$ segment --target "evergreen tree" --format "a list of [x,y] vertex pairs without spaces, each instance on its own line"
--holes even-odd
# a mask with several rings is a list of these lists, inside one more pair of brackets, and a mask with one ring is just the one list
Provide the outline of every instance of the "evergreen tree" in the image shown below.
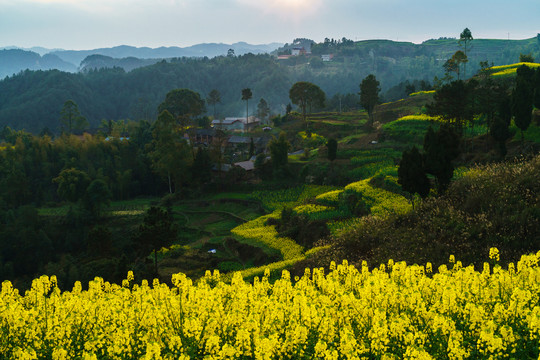
[[444,85],[435,92],[434,97],[434,103],[426,105],[430,115],[441,116],[449,123],[454,125],[458,133],[460,133],[466,121],[471,120],[473,116],[471,96],[472,88],[462,80],[458,80]]
[[380,83],[376,79],[375,75],[371,74],[365,78],[361,81],[359,94],[360,96],[360,103],[363,108],[368,112],[369,121],[372,126],[373,124],[373,111],[375,107],[379,102]]
[[414,199],[412,195],[416,193],[425,198],[429,193],[430,187],[430,183],[425,171],[423,157],[415,146],[410,150],[405,150],[402,155],[402,158],[399,164],[398,171],[398,182],[402,187],[403,190],[411,194],[411,202],[414,208]]
[[213,106],[213,114],[214,120],[216,117],[216,105],[217,103],[221,103],[221,95],[219,91],[215,89],[211,90],[209,94],[208,93],[207,102],[208,104]]
[[81,115],[77,104],[72,100],[67,100],[64,104],[61,110],[60,115],[61,115],[60,119],[62,132],[72,134],[74,130],[81,130],[88,126],[88,123],[85,117]]
[[250,98],[251,100],[252,96],[252,92],[250,88],[244,88],[246,89],[242,89],[242,100],[245,101],[246,101],[246,124],[249,120],[249,110],[248,103]]
[[288,163],[288,152],[291,146],[286,137],[286,135],[283,131],[276,140],[275,136],[269,143],[268,146],[270,151],[271,157],[272,166],[274,170],[274,175],[278,178],[284,175],[288,175],[288,171],[287,167]]
[[512,94],[512,113],[516,126],[521,130],[521,141],[524,142],[524,131],[526,131],[532,121],[533,97],[534,93],[533,78],[535,75],[535,71],[527,66],[523,65],[516,70],[516,84]]
[[533,105],[538,109],[540,109],[540,68],[537,68],[535,72],[533,84],[534,89],[533,94]]
[[[459,45],[463,44],[464,48],[464,50],[465,60],[467,57],[468,50],[467,48],[468,44],[473,40],[473,37],[471,31],[467,28],[466,27],[460,35]],[[463,61],[464,69],[464,79],[466,76],[466,65],[467,61]],[[458,78],[459,80],[459,76],[458,74]]]
[[424,161],[426,172],[435,176],[437,184],[437,192],[442,195],[447,188],[453,175],[454,167],[452,162],[459,154],[459,135],[455,132],[453,128],[448,125],[443,124],[436,133],[430,126],[424,138]]
[[490,125],[490,134],[497,143],[499,152],[502,158],[506,157],[507,152],[506,145],[506,141],[511,138],[512,135],[509,130],[509,126],[511,121],[511,110],[510,99],[506,98],[505,100],[500,102],[498,111],[495,115]]
[[337,154],[337,150],[338,144],[336,140],[332,138],[333,139],[329,139],[327,143],[328,153],[328,158],[332,163],[336,158]]
[[266,123],[265,121],[269,114],[270,110],[268,104],[264,98],[261,98],[257,107],[258,113],[258,117],[264,122],[262,123]]

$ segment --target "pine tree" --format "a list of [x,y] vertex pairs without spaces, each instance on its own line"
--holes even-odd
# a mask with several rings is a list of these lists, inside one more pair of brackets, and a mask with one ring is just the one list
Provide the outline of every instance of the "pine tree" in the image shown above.
[[425,171],[423,157],[415,146],[410,150],[404,150],[398,169],[398,182],[402,187],[403,190],[411,194],[411,202],[414,208],[414,200],[413,196],[415,193],[424,198],[429,194],[430,187],[430,183]]

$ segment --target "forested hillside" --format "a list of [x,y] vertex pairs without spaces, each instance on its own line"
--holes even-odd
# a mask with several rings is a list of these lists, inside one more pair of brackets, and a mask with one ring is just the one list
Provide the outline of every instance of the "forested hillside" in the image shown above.
[[[248,87],[252,90],[254,101],[250,102],[250,113],[254,113],[259,99],[264,98],[273,113],[284,113],[289,100],[288,91],[294,82],[307,81],[317,84],[329,98],[328,105],[338,108],[340,99],[349,107],[359,107],[355,99],[360,81],[370,73],[375,74],[387,100],[396,100],[415,90],[425,90],[436,80],[445,76],[443,65],[460,47],[457,39],[430,40],[421,44],[376,40],[355,42],[345,39],[337,41],[327,39],[322,43],[311,45],[312,55],[294,56],[281,61],[270,55],[223,56],[212,58],[174,58],[144,67],[145,61],[133,58],[121,59],[99,56],[86,59],[82,65],[87,71],[80,73],[68,73],[57,71],[26,71],[0,81],[0,127],[6,126],[38,133],[45,128],[57,133],[59,128],[59,113],[65,101],[71,98],[78,104],[82,114],[88,119],[90,127],[97,127],[101,120],[139,119],[155,119],[157,107],[166,93],[175,88],[188,88],[200,93],[204,99],[213,88],[221,92],[221,102],[216,105],[216,116],[240,116],[245,114],[245,105],[241,99],[241,90]],[[469,77],[478,71],[480,61],[496,65],[518,62],[521,53],[540,58],[540,46],[537,38],[515,41],[474,39],[469,46],[467,67],[461,76]],[[319,56],[328,53],[335,55],[331,62],[323,62]],[[287,52],[292,45],[288,45],[277,52]],[[102,67],[119,66],[114,68],[94,70]]]

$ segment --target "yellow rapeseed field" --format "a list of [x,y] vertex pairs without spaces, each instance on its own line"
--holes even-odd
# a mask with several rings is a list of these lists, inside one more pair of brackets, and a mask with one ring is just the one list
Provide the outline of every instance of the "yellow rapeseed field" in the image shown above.
[[503,269],[497,264],[500,255],[496,249],[490,249],[490,262],[479,270],[463,266],[451,256],[449,263],[434,271],[431,265],[421,266],[391,261],[370,271],[365,263],[358,269],[344,261],[341,265],[332,264],[328,274],[322,269],[306,269],[304,277],[292,279],[287,271],[273,284],[268,281],[269,272],[248,284],[237,273],[229,283],[221,282],[219,272],[209,273],[195,284],[183,274],[172,275],[172,288],[159,282],[135,284],[131,271],[121,285],[110,284],[97,277],[85,291],[78,282],[71,291],[62,291],[56,287],[55,278],[44,276],[34,281],[31,289],[22,295],[7,281],[3,282],[0,297],[0,359],[341,359],[538,359],[540,345],[540,253],[525,256],[516,264]]

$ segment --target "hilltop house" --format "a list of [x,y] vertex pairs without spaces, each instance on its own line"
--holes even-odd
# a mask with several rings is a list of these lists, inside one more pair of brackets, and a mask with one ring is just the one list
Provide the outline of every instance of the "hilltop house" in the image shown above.
[[304,47],[294,47],[293,49],[292,47],[291,54],[292,56],[307,55],[308,53]]

